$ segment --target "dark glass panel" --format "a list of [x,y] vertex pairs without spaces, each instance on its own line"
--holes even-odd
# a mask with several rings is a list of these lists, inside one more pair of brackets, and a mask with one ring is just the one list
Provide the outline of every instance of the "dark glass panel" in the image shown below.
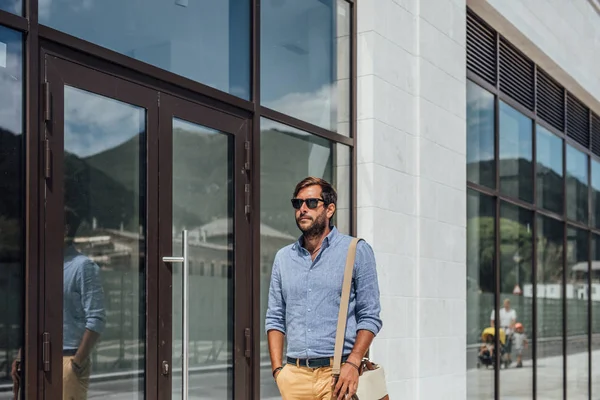
[[482,332],[490,325],[490,312],[494,309],[495,295],[494,261],[495,255],[495,206],[493,198],[468,189],[467,202],[467,335],[466,341],[467,379],[467,399],[473,400],[494,398],[494,376],[490,373],[483,373],[477,369],[491,368],[490,364],[491,360],[482,351],[482,346],[487,345],[482,340]]
[[527,202],[533,202],[533,181],[532,176],[533,172],[532,163],[532,120],[501,101],[500,106],[499,167],[500,181],[500,190],[505,194]]
[[566,194],[567,216],[568,218],[588,224],[588,156],[570,145],[567,145],[566,160]]
[[536,138],[536,168],[537,190],[537,205],[548,210],[562,215],[564,211],[563,160],[563,140],[538,124]]
[[496,169],[494,159],[495,155],[494,148],[494,96],[490,93],[474,83],[468,80],[467,85],[467,179],[472,182],[495,189],[495,173]]

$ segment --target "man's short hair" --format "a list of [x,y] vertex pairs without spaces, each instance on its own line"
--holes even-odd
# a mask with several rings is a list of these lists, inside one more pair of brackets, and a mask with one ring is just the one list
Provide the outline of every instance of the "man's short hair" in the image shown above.
[[66,226],[68,226],[67,236],[71,239],[75,237],[80,225],[82,221],[80,216],[73,209],[69,207],[64,207],[64,222]]
[[320,186],[322,190],[322,197],[326,206],[330,204],[336,205],[337,201],[337,193],[333,186],[328,182],[323,179],[315,177],[307,177],[298,183],[295,188],[293,196],[296,197],[301,190],[308,187],[313,186]]

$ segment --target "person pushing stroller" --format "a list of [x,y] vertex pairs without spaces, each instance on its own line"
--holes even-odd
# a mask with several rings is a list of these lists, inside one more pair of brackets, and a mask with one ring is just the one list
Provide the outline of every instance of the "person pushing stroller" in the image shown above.
[[[512,363],[511,351],[512,353],[512,343],[513,335],[517,318],[516,310],[512,309],[510,301],[508,298],[504,300],[504,307],[499,310],[500,320],[500,328],[503,328],[507,336],[505,348],[504,347],[505,352],[506,362],[507,366]],[[492,310],[490,321],[490,326],[495,328],[495,310]]]

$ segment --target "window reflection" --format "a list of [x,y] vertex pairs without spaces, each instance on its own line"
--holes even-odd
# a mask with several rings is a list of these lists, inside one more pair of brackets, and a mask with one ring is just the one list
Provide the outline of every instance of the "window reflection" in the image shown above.
[[567,228],[567,239],[566,257],[567,265],[567,279],[565,288],[567,315],[567,399],[588,399],[588,366],[589,362],[588,355],[588,284],[587,279],[589,262],[589,232],[578,229]]
[[592,205],[591,224],[596,228],[600,228],[600,162],[594,159],[591,159],[591,191]]
[[[24,321],[24,291],[25,265],[23,236],[24,232],[24,218],[23,211],[25,177],[24,173],[23,98],[23,45],[21,33],[0,26],[0,44],[6,53],[6,60],[0,64],[0,177],[0,252],[0,325],[1,336],[0,345],[0,386],[7,388],[11,391],[0,392],[0,398],[12,398],[13,383],[10,372],[13,367],[21,369],[21,358],[25,355],[23,351]],[[23,388],[24,381],[22,373],[15,389]]]
[[489,399],[494,397],[494,374],[482,370],[490,367],[491,357],[480,357],[483,343],[482,336],[485,329],[489,327],[490,321],[490,311],[494,309],[495,297],[494,261],[495,247],[495,208],[493,198],[484,195],[469,189],[467,201],[467,344],[466,358],[467,362],[467,397],[470,400]]
[[334,223],[342,233],[350,234],[350,151],[348,147],[266,119],[261,119],[261,172],[261,199],[260,222],[261,240],[260,245],[261,325],[261,385],[260,392],[263,399],[279,398],[280,394],[271,374],[266,332],[264,330],[264,323],[272,266],[276,252],[283,247],[296,241],[301,234],[297,227],[290,201],[296,184],[307,176],[320,177],[332,183],[338,194],[337,212],[334,216]]
[[506,368],[518,368],[523,370],[517,374],[508,375],[505,373],[501,375],[500,392],[503,397],[510,397],[531,398],[533,391],[533,368],[531,348],[530,344],[532,336],[533,322],[532,252],[533,218],[532,212],[507,203],[502,203],[500,210],[500,293],[498,318],[492,311],[492,320],[493,324],[504,331],[506,335],[505,344],[502,348],[504,352],[502,360]]
[[304,0],[302,1],[267,1],[261,4],[261,93],[263,105],[289,115],[344,135],[349,136],[350,126],[350,28],[351,12],[349,2],[342,0]]
[[[233,189],[233,137],[218,131],[173,117],[172,214],[172,255],[182,256],[182,230],[188,230],[189,284],[189,370],[204,372],[190,374],[190,398],[230,399],[233,395],[233,360],[234,256]],[[183,323],[183,274],[182,264],[176,262],[172,267],[172,399],[182,399]],[[206,379],[206,372],[211,370],[210,379]]]
[[532,120],[528,118],[503,102],[500,105],[499,160],[500,190],[506,194],[528,202],[533,202],[532,157]]
[[537,248],[537,283],[536,287],[537,293],[537,372],[543,371],[544,375],[552,379],[537,379],[537,398],[554,398],[556,393],[562,393],[563,383],[563,297],[562,293],[563,257],[563,239],[564,227],[563,222],[538,215],[536,240]]
[[564,213],[563,206],[563,140],[540,125],[537,125],[536,144],[536,157],[537,205],[551,211],[560,214]]
[[566,193],[567,217],[588,224],[588,176],[587,155],[570,145],[567,145],[566,160]]
[[[64,184],[65,221],[67,226],[68,245],[65,249],[63,331],[64,370],[63,391],[66,398],[79,398],[82,382],[89,384],[89,396],[109,396],[111,392],[126,393],[129,399],[144,398],[145,342],[145,220],[144,169],[139,166],[144,159],[146,111],[140,108],[65,85]],[[89,354],[81,354],[89,330],[94,340]],[[74,356],[80,357],[81,371],[75,375],[69,364],[74,361]],[[98,378],[111,377],[110,384]]]
[[[23,1],[21,0],[0,0],[0,10],[6,11],[14,14],[22,16],[23,14]],[[1,43],[1,38],[0,41]]]
[[136,0],[126,1],[114,0],[92,1],[70,0],[39,1],[39,17],[40,23],[133,58],[245,99],[250,98],[250,0],[197,1],[179,0],[166,2],[157,0]]
[[495,186],[494,137],[494,96],[479,86],[472,82],[468,81],[467,86],[467,179],[472,182],[489,187],[494,188]]

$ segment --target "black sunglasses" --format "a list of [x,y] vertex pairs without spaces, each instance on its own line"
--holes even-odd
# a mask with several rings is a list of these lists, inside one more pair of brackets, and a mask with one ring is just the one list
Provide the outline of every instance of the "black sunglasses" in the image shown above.
[[307,203],[306,204],[309,209],[313,209],[317,208],[319,201],[325,203],[323,199],[318,198],[314,198],[302,199],[295,198],[291,199],[292,204],[295,209],[299,209],[302,207],[303,203]]

